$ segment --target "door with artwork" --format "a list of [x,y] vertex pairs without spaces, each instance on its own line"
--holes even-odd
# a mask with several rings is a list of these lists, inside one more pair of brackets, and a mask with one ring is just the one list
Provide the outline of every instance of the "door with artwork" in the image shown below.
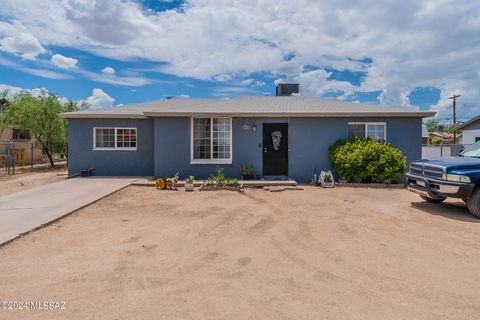
[[288,123],[263,123],[263,176],[288,176]]

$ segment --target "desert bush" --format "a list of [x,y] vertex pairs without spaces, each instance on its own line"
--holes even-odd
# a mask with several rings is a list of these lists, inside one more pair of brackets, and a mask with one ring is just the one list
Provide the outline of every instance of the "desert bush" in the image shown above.
[[206,181],[206,185],[210,185],[210,186],[214,185],[218,187],[238,186],[238,180],[234,178],[226,178],[224,174],[224,170],[222,167],[218,166],[216,167],[216,171],[215,173],[210,175]]
[[444,138],[440,137],[433,137],[431,143],[437,145],[443,144],[447,142]]
[[353,183],[393,183],[399,180],[406,172],[406,159],[400,149],[389,144],[380,143],[369,138],[361,138],[354,137],[344,140],[339,140],[329,148],[329,157],[331,165],[340,178]]

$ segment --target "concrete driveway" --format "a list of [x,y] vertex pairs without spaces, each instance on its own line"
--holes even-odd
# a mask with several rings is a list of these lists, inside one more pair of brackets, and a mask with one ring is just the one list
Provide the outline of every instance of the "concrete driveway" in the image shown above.
[[46,185],[31,189],[0,197],[0,245],[13,239],[24,233],[28,232],[72,212],[104,197],[129,185],[137,179],[131,178],[76,178]]

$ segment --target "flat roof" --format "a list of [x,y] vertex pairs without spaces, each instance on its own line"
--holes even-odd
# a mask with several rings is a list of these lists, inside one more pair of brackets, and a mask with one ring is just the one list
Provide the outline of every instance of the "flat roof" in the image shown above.
[[152,117],[204,116],[258,117],[429,117],[434,116],[435,112],[418,110],[413,108],[385,106],[346,102],[335,100],[328,100],[299,96],[253,96],[222,100],[208,99],[167,99],[124,106],[64,113],[60,113],[61,117],[69,119],[80,118],[125,118],[142,119]]

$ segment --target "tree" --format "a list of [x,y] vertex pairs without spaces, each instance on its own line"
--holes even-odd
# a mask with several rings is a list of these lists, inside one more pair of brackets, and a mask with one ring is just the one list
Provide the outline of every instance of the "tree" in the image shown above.
[[79,110],[87,108],[85,103],[78,103],[73,101],[63,102],[56,96],[52,94],[44,94],[40,96],[32,96],[27,90],[14,95],[14,96],[4,107],[3,113],[0,116],[0,127],[13,127],[30,131],[32,135],[39,144],[43,153],[48,157],[51,167],[55,167],[53,160],[53,154],[67,154],[67,121],[58,117],[59,113]]
[[425,120],[424,124],[427,128],[429,133],[430,132],[434,132],[436,129],[439,123],[439,122],[438,118],[434,117],[432,117]]
[[448,123],[450,124],[446,124],[444,127],[444,130],[445,132],[453,134],[455,127],[453,123]]

